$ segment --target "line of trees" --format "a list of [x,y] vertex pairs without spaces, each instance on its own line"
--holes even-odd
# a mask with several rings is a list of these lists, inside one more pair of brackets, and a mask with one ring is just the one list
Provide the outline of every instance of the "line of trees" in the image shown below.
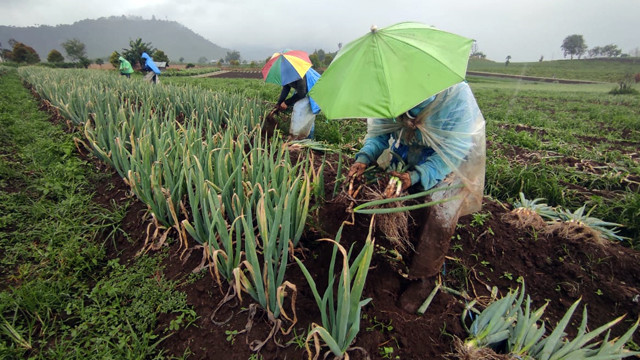
[[[4,60],[18,63],[35,64],[41,62],[40,56],[33,48],[25,44],[14,39],[10,39],[8,43],[11,49],[4,49],[0,42],[0,58]],[[149,43],[144,42],[139,38],[129,42],[130,47],[122,50],[122,56],[126,58],[132,65],[140,64],[141,67],[144,61],[141,58],[142,53],[146,52],[156,61],[169,63],[169,59],[165,52],[155,48]],[[60,44],[64,50],[67,59],[72,62],[68,65],[88,68],[92,61],[86,57],[86,44],[75,38],[67,40]],[[52,49],[48,54],[46,58],[47,62],[56,66],[62,66],[65,62],[65,57],[61,52],[56,49]],[[115,67],[119,67],[118,58],[121,54],[117,51],[114,51],[109,58],[109,62]],[[95,64],[102,65],[105,61],[99,58],[95,60]]]
[[122,52],[114,51],[109,58],[109,62],[116,68],[120,67],[118,59],[121,56],[131,63],[133,67],[144,67],[144,61],[141,56],[145,51],[155,62],[166,62],[167,66],[169,65],[169,59],[163,50],[155,49],[150,42],[144,42],[140,37],[135,40],[130,40],[129,44],[129,48],[123,48]]
[[623,54],[621,49],[619,49],[617,45],[613,44],[602,46],[597,46],[591,49],[588,48],[582,35],[574,34],[566,37],[563,41],[561,48],[563,51],[563,55],[565,59],[568,54],[572,60],[575,55],[579,59],[587,53],[590,58],[601,57],[623,57],[630,56],[627,54]]

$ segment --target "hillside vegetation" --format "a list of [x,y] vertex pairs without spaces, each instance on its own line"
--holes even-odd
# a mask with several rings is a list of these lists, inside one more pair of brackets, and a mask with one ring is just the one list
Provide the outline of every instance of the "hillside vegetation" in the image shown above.
[[563,79],[572,79],[598,81],[605,82],[618,82],[622,80],[626,77],[640,73],[640,58],[616,58],[614,59],[589,59],[559,60],[536,62],[521,62],[523,63],[512,62],[507,66],[502,62],[496,62],[488,60],[474,59],[470,59],[468,67],[468,71],[473,72],[484,72],[501,73],[514,75],[543,77]]
[[113,17],[94,19],[88,19],[76,22],[70,25],[43,26],[33,27],[20,27],[0,26],[0,42],[6,48],[10,39],[14,39],[30,46],[36,50],[43,61],[51,50],[55,49],[65,54],[64,50],[61,45],[66,40],[76,38],[85,44],[88,59],[106,58],[115,50],[119,51],[129,47],[129,41],[141,38],[145,42],[151,42],[153,46],[165,52],[171,61],[176,61],[182,57],[188,62],[195,62],[201,57],[205,57],[210,60],[223,58],[230,49],[222,48],[177,22],[162,20],[147,20],[122,16],[118,17]]

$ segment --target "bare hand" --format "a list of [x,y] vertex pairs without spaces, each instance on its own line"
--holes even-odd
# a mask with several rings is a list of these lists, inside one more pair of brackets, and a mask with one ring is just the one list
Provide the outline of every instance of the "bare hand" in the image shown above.
[[288,105],[287,107],[286,103],[282,102],[284,103],[282,103],[278,106],[279,110],[283,111],[287,109]]
[[355,197],[359,190],[363,186],[361,186],[354,190],[354,182],[362,177],[362,175],[366,169],[367,165],[363,163],[359,162],[355,162],[350,168],[348,173],[346,179],[349,185],[347,195]]
[[404,173],[390,172],[391,176],[388,184],[384,192],[384,198],[390,198],[399,196],[401,192],[405,191],[407,189],[411,186],[411,179],[410,174],[405,172]]
[[355,162],[350,168],[348,173],[347,175],[347,179],[357,178],[361,177],[365,170],[366,170],[367,166],[366,164],[359,162]]
[[402,188],[401,186],[402,191],[404,191],[408,189],[411,185],[411,177],[409,173],[407,172],[400,173],[393,171],[389,173],[391,174],[391,175],[396,177],[399,178],[402,183]]

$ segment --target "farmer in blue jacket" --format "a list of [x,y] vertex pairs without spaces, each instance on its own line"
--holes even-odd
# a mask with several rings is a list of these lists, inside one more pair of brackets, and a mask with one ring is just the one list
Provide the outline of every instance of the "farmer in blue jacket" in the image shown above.
[[[409,278],[414,280],[400,298],[400,305],[409,312],[414,312],[425,299],[434,284],[434,278],[440,271],[459,217],[480,210],[484,184],[485,162],[485,121],[467,82],[461,82],[427,99],[395,119],[368,119],[368,129],[363,147],[356,155],[347,177],[351,179],[359,179],[368,166],[376,163],[386,149],[393,154],[391,164],[401,159],[407,169],[400,172],[390,171],[391,175],[400,180],[402,192],[411,188],[418,191],[459,185],[452,189],[436,192],[427,197],[426,201],[453,199],[424,209],[424,222],[414,245],[415,250],[409,271]],[[394,186],[385,191],[386,196],[396,196]],[[418,224],[420,220],[414,215]]]
[[144,51],[140,57],[145,60],[144,67],[143,65],[143,70],[148,72],[143,79],[151,82],[155,84],[159,83],[159,75],[161,72],[155,64],[152,58]]
[[[276,103],[276,109],[282,112],[293,105],[289,134],[292,139],[296,139],[313,138],[314,132],[314,123],[316,114],[321,110],[314,100],[309,97],[308,93],[320,77],[320,74],[311,67],[304,76],[300,79],[291,83],[283,85],[280,95]],[[294,92],[288,99],[287,97],[293,88]]]

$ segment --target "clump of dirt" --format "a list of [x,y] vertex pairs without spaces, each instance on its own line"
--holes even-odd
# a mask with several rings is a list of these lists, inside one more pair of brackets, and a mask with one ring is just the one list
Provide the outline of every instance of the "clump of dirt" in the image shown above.
[[547,224],[541,216],[537,213],[529,209],[523,208],[516,208],[511,211],[504,214],[501,219],[506,223],[511,225],[520,229],[530,229],[541,230],[545,228]]
[[602,237],[600,233],[596,230],[577,222],[569,221],[564,222],[556,222],[548,226],[545,230],[547,233],[571,240],[590,242],[603,246],[609,245],[609,241]]
[[456,337],[455,342],[455,349],[454,353],[446,355],[447,359],[454,360],[507,360],[514,359],[510,356],[505,354],[498,354],[493,350],[489,348],[470,346],[466,344],[460,339]]

